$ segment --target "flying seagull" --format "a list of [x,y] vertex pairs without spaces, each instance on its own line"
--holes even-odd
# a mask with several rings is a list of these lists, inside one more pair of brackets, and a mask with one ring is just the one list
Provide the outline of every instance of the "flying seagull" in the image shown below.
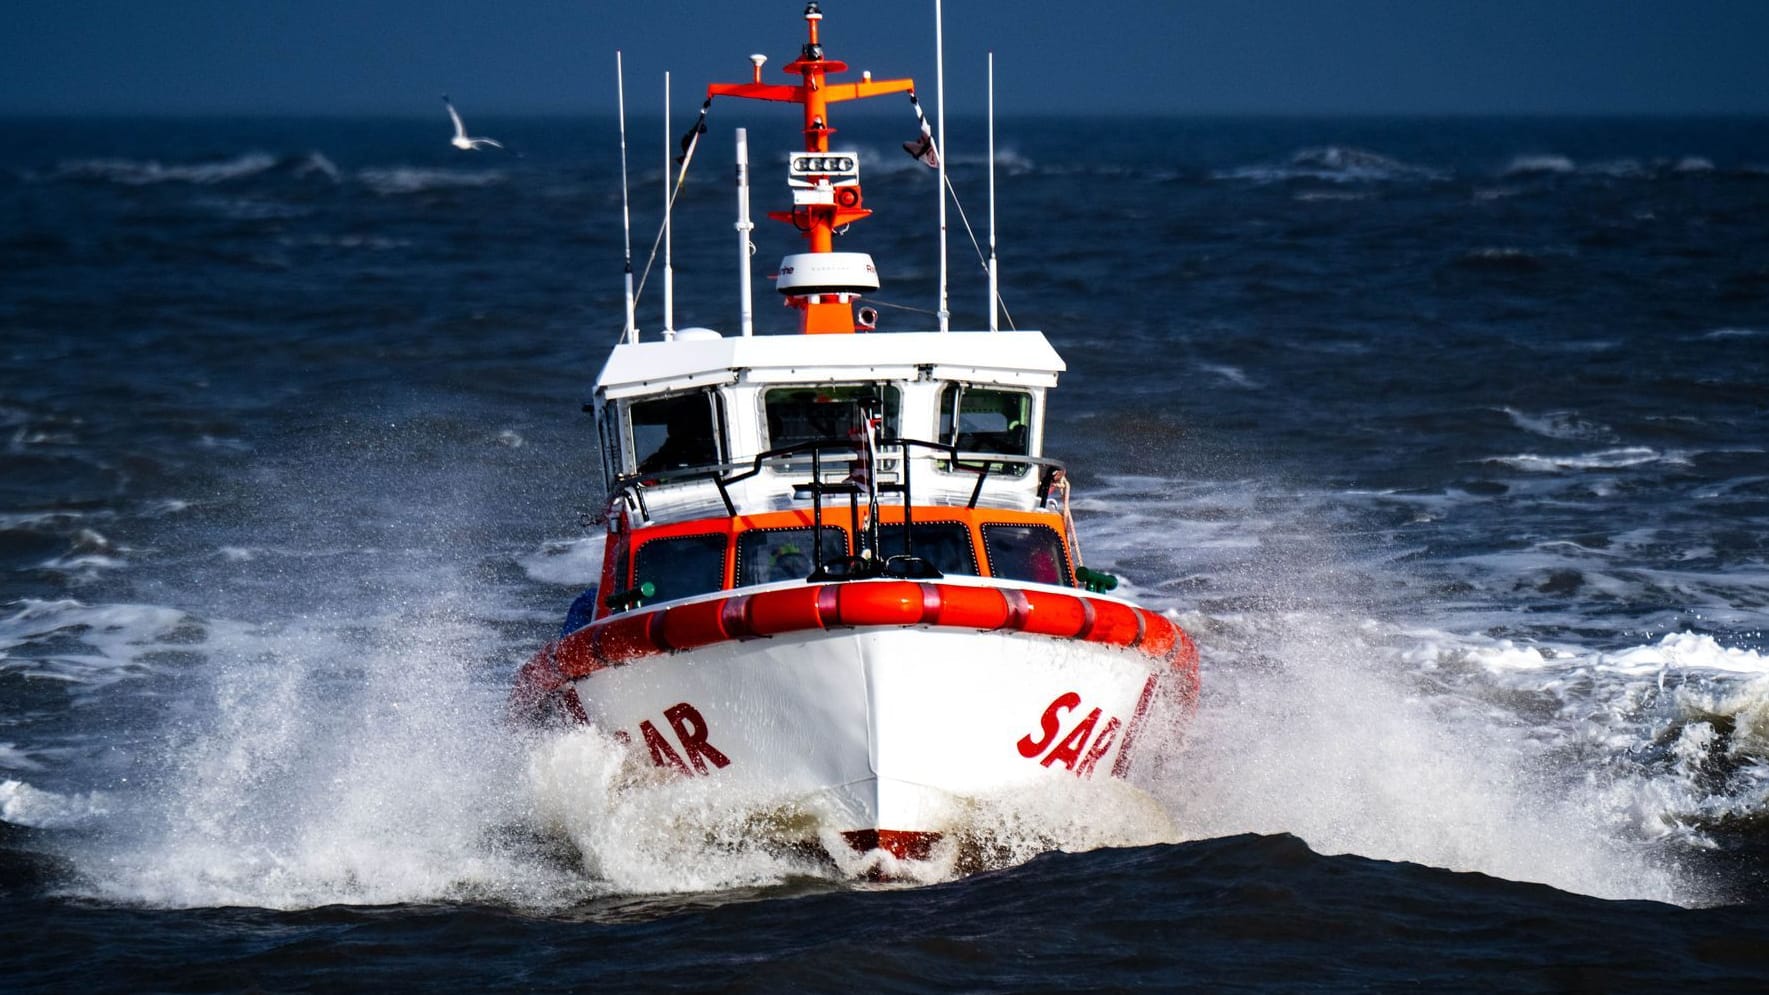
[[468,136],[463,121],[445,93],[442,98],[455,127],[455,133],[451,141],[452,146],[464,150],[474,150],[485,146],[489,146],[508,151],[502,144],[490,138]]

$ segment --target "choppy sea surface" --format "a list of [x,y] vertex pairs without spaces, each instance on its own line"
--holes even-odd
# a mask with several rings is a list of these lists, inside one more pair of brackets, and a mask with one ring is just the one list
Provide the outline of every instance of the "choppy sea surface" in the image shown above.
[[[551,634],[598,555],[579,518],[602,503],[592,428],[578,409],[621,323],[620,159],[612,120],[476,120],[523,156],[455,152],[439,120],[28,120],[7,122],[0,183],[0,988],[27,990],[647,989],[1754,990],[1769,976],[1769,120],[1006,120],[997,141],[1002,290],[1015,325],[1044,330],[1067,360],[1046,447],[1071,465],[1085,556],[1199,638],[1205,690],[1189,734],[1137,768],[1135,793],[1061,800],[1046,824],[997,826],[1000,860],[916,886],[858,884],[802,856],[761,846],[689,785],[620,783],[607,742],[508,727],[502,705],[514,668]],[[737,330],[731,126],[751,127],[758,213],[780,206],[791,117],[717,104],[674,224],[676,324]],[[908,113],[845,123],[875,215],[841,240],[879,262],[884,330],[931,327],[937,272],[934,175],[896,150],[915,130]],[[641,269],[662,213],[661,128],[634,122],[634,244]],[[988,211],[981,129],[950,126],[952,180],[980,240]],[[954,327],[985,324],[981,264],[953,214]],[[762,329],[789,326],[765,278],[797,236],[763,221],[756,264]],[[639,303],[642,330],[661,325],[657,270]]]

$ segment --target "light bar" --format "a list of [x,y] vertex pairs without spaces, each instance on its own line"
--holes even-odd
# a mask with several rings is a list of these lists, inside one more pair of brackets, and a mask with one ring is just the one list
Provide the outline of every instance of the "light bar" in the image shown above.
[[827,180],[831,185],[840,186],[858,184],[859,163],[858,154],[851,152],[832,153],[814,152],[793,152],[789,160],[788,181],[790,185],[805,187],[816,185],[816,180]]

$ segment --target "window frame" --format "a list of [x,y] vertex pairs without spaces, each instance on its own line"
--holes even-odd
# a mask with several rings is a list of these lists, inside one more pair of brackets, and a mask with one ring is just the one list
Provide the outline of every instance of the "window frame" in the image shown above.
[[730,532],[698,532],[654,537],[633,546],[627,559],[627,589],[631,590],[644,581],[641,575],[641,562],[647,551],[656,545],[693,540],[715,539],[719,541],[718,582],[713,588],[682,593],[671,592],[663,589],[663,585],[653,580],[659,590],[651,601],[672,601],[727,590],[730,576],[730,562],[732,558]]
[[[757,586],[780,582],[772,580],[747,583],[744,577],[745,558],[744,539],[749,536],[791,532],[812,533],[820,527],[808,523],[801,525],[763,527],[747,529],[737,533],[733,547],[732,572],[732,589]],[[820,528],[823,540],[832,535],[840,536],[841,551],[833,555],[840,557],[852,555],[852,538],[846,529],[838,525],[823,524]],[[831,555],[825,550],[823,562],[828,564]],[[807,578],[812,563],[814,559],[807,564]]]
[[731,451],[724,396],[716,387],[688,390],[626,398],[616,402],[616,418],[620,447],[618,466],[620,476],[629,477],[649,473],[667,473],[694,468],[683,467],[644,471],[639,468],[641,463],[656,452],[641,454],[638,450],[634,407],[700,395],[706,401],[713,454],[711,462],[694,465],[711,467],[726,464]]
[[[1032,583],[1043,583],[1067,587],[1076,587],[1074,570],[1067,542],[1062,532],[1050,525],[1036,522],[986,522],[979,525],[984,555],[988,562],[990,577]],[[1058,579],[1051,581],[1042,581],[1029,578],[1009,576],[998,572],[996,568],[996,558],[990,541],[992,532],[1007,529],[1040,530],[1049,534],[1058,550],[1060,571]]]

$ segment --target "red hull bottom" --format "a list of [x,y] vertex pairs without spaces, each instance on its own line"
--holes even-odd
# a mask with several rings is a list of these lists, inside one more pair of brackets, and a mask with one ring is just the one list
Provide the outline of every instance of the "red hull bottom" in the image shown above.
[[874,850],[879,850],[901,860],[926,860],[943,835],[937,832],[866,829],[864,830],[844,831],[841,835],[857,853],[864,854]]

